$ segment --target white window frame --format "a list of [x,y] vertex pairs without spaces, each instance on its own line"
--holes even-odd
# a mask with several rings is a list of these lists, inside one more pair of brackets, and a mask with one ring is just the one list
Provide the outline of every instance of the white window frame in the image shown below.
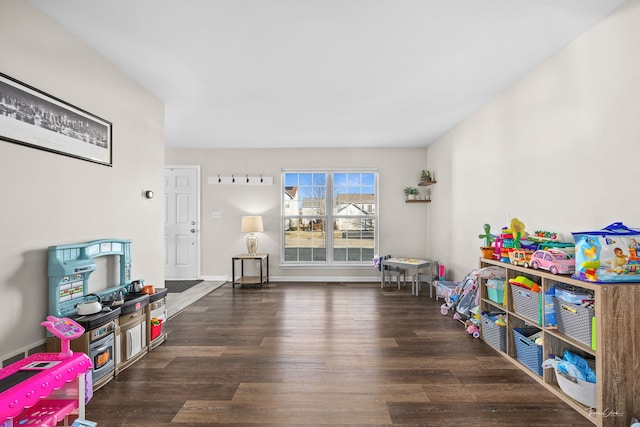
[[327,207],[325,215],[310,215],[315,218],[323,218],[327,227],[333,229],[334,219],[342,216],[334,214],[333,206],[334,202],[333,193],[334,189],[333,176],[339,173],[370,173],[374,175],[374,188],[375,194],[374,203],[376,208],[374,215],[366,217],[374,220],[374,243],[373,254],[378,253],[379,229],[379,213],[380,209],[379,202],[379,170],[374,168],[324,168],[322,169],[282,169],[281,178],[280,199],[281,213],[280,217],[281,255],[280,267],[305,268],[327,268],[364,267],[371,268],[371,260],[365,259],[358,261],[334,261],[333,256],[333,233],[326,233],[326,261],[285,261],[285,219],[290,218],[300,218],[311,217],[307,215],[285,215],[285,201],[283,196],[285,189],[285,174],[318,174],[322,173],[326,174],[325,190]]

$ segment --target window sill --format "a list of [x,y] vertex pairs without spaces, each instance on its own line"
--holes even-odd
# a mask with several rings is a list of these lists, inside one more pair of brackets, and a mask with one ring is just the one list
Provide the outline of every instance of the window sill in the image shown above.
[[356,269],[361,270],[374,268],[372,261],[367,263],[359,264],[313,264],[309,263],[289,264],[279,264],[279,269],[295,269],[310,270],[317,269],[321,270],[328,269]]

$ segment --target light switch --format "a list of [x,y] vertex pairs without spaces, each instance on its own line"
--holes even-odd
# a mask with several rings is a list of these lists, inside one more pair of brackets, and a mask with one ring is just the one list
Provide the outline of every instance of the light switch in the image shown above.
[[221,211],[212,211],[211,215],[212,219],[222,219],[223,216]]

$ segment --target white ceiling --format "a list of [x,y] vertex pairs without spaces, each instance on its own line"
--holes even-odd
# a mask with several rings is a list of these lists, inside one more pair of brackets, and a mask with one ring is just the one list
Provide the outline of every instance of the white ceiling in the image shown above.
[[622,0],[32,0],[29,1],[84,41],[166,103],[166,145],[172,147],[256,148],[268,147],[425,147],[621,5]]

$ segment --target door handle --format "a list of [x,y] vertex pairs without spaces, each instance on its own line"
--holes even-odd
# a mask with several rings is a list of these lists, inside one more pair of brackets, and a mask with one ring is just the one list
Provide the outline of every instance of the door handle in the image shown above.
[[191,233],[195,233],[196,231],[195,227],[194,229],[193,227],[190,231]]

